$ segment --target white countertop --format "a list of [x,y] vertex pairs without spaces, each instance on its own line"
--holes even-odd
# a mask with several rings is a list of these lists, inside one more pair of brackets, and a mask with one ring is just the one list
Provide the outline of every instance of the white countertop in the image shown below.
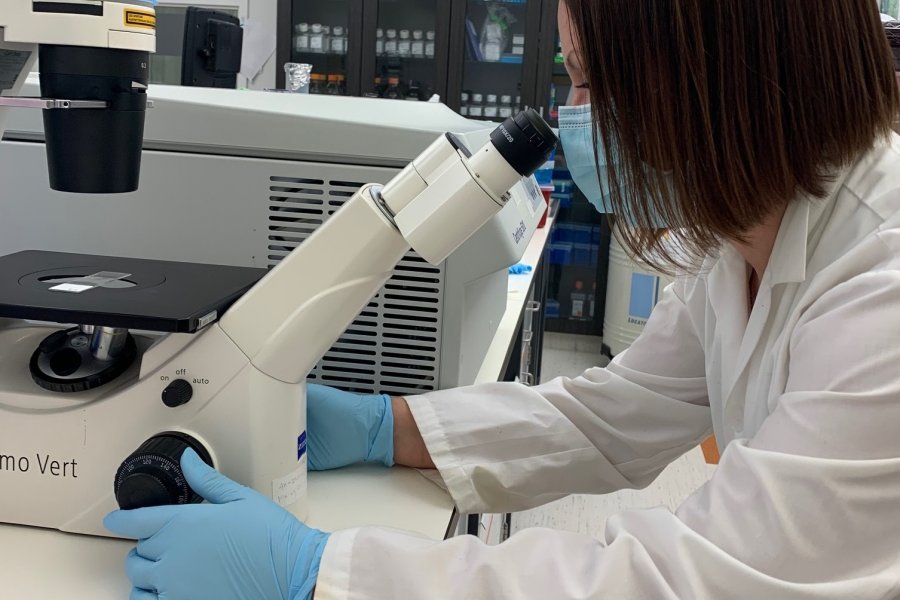
[[[129,595],[131,587],[124,573],[124,558],[133,546],[132,542],[65,534],[55,531],[0,524],[0,597],[18,600],[83,599],[88,600],[125,600]],[[309,474],[309,525],[327,531],[374,525],[417,532],[433,539],[444,539],[454,517],[453,502],[447,493],[415,471],[401,468],[387,469],[377,466],[358,466],[336,471]],[[503,319],[478,377],[478,382],[496,381],[502,376],[509,348],[514,341],[527,294],[533,280],[533,274],[511,277],[507,312]],[[548,220],[547,226],[536,233],[522,261],[536,268],[544,249],[553,222]]]
[[[124,558],[133,546],[133,542],[66,534],[49,530],[5,525],[0,527],[0,598],[20,600],[126,600],[132,589],[124,573]],[[453,503],[445,492],[413,470],[400,468],[388,469],[377,466],[360,466],[326,473],[309,473],[310,526],[329,531],[371,525],[408,530],[436,539],[443,539],[453,514]]]
[[537,268],[543,256],[555,219],[554,217],[548,217],[546,226],[536,232],[523,257],[520,262],[536,269],[526,275],[510,275],[507,308],[475,381],[476,384],[496,382],[504,375],[504,368],[510,347],[515,341],[522,315]]

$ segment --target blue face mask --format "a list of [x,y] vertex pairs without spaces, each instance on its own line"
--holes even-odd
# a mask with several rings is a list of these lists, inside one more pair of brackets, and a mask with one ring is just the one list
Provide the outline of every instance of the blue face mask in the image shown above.
[[[593,135],[594,127],[591,104],[580,106],[562,106],[559,110],[560,139],[566,158],[567,165],[574,182],[585,196],[601,214],[610,214],[614,212],[611,200],[611,188],[606,153],[603,146],[596,146]],[[664,228],[670,225],[655,213],[651,215],[654,227]],[[625,215],[625,221],[634,224],[635,219],[629,215]],[[671,186],[671,175],[663,174],[663,176]],[[595,158],[595,146],[598,151]]]
[[591,104],[579,106],[562,106],[559,110],[559,119],[560,139],[568,167],[574,182],[585,196],[601,214],[609,214],[613,212],[610,196],[610,188],[605,150],[601,147],[597,149],[596,158],[599,158],[599,173],[595,154],[594,127]]

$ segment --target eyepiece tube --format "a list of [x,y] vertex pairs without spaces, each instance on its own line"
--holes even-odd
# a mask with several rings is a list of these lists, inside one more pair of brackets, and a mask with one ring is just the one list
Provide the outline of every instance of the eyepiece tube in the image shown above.
[[527,109],[508,119],[491,134],[491,142],[514,170],[524,177],[531,175],[546,162],[558,143],[558,139],[552,130],[537,112],[532,109]]
[[[420,160],[415,165],[422,184],[403,186],[389,184],[385,191],[391,191],[393,196],[391,208],[400,207],[394,216],[394,223],[411,247],[431,264],[439,264],[502,209],[509,197],[507,193],[524,177],[529,176],[548,159],[558,141],[552,131],[534,111],[528,111],[506,121],[492,134],[491,141],[474,153],[464,152],[454,136],[445,136],[426,152],[426,157],[442,157],[442,161]],[[397,199],[398,192],[407,189],[408,199]],[[429,166],[430,172],[422,173]]]
[[478,176],[479,183],[495,197],[502,198],[521,178],[530,176],[541,166],[545,164],[558,142],[556,135],[535,111],[528,110],[508,119],[492,133],[490,142],[474,154],[469,160],[471,167]]
[[105,109],[56,109],[44,111],[44,125],[51,189],[64,192],[104,194],[132,192],[138,190],[147,99],[146,90],[149,80],[149,53],[145,52],[73,46],[41,45],[39,51],[41,93],[44,98],[105,101],[109,106]]

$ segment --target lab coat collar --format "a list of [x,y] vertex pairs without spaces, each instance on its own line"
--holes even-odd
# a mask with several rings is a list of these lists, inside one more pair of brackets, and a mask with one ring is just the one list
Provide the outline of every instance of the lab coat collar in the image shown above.
[[[779,230],[767,270],[761,281],[756,306],[750,311],[748,292],[749,268],[744,258],[732,244],[723,244],[718,260],[707,278],[711,305],[718,321],[717,327],[724,347],[737,348],[738,352],[727,352],[722,358],[722,380],[723,416],[727,419],[729,412],[742,413],[743,405],[734,405],[731,398],[737,382],[746,369],[756,349],[769,316],[773,288],[781,284],[800,283],[806,280],[808,260],[819,241],[818,231],[827,220],[826,215],[833,211],[839,192],[851,170],[847,169],[834,177],[825,198],[799,197],[789,204]],[[740,423],[733,418],[729,422]]]
[[809,257],[815,249],[818,240],[815,234],[825,215],[832,212],[838,196],[852,168],[846,168],[835,173],[827,188],[826,198],[814,198],[804,194],[789,204],[779,230],[769,263],[768,283],[772,286],[783,284],[800,283],[806,280]]

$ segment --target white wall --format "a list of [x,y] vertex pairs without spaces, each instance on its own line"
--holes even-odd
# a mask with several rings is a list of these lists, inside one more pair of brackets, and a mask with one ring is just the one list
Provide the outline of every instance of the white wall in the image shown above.
[[[267,30],[271,32],[272,39],[276,39],[277,35],[277,0],[246,0],[250,3],[249,10],[249,17],[255,20],[259,20]],[[266,64],[262,72],[254,81],[250,82],[248,86],[252,89],[270,89],[275,87],[277,70],[283,67],[277,64],[275,53]]]

